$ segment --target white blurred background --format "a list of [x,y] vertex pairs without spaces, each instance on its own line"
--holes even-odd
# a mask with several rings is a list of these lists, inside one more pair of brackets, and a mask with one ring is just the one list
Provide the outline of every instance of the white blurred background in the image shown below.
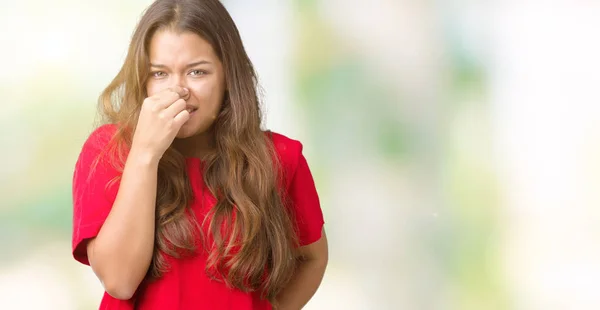
[[[224,0],[236,22],[265,89],[266,127],[302,141],[321,197],[330,244],[330,263],[322,286],[306,309],[517,309],[600,309],[600,246],[600,17],[600,1],[455,1]],[[93,128],[97,96],[119,70],[135,24],[150,1],[0,0],[0,198],[0,309],[97,309],[103,290],[90,269],[75,262],[70,253],[72,171],[82,143]]]

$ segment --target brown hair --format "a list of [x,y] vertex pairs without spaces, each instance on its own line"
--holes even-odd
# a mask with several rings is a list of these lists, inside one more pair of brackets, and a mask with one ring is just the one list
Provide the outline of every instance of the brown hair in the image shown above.
[[[113,144],[130,146],[142,103],[146,96],[145,86],[149,72],[148,48],[153,34],[160,29],[194,32],[209,42],[222,62],[225,75],[226,93],[222,108],[214,124],[216,152],[204,159],[204,180],[217,202],[207,217],[213,244],[203,244],[209,255],[206,271],[210,274],[221,274],[227,283],[243,291],[260,291],[263,297],[272,301],[293,275],[295,266],[294,251],[297,241],[291,216],[279,189],[281,173],[277,157],[270,139],[261,129],[261,116],[257,91],[257,78],[251,62],[247,55],[235,24],[223,5],[217,0],[157,0],[146,10],[135,31],[123,66],[117,75],[100,96],[100,110],[105,122],[119,125]],[[171,146],[165,153],[159,163],[156,210],[155,250],[148,274],[150,278],[159,278],[168,268],[164,255],[179,257],[196,252],[196,232],[201,233],[189,207],[194,197],[186,172],[184,156]],[[123,155],[118,160],[122,168]]]

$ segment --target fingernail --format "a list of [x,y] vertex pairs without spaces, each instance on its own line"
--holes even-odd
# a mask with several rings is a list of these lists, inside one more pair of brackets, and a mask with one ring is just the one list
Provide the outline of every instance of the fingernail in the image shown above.
[[189,89],[185,88],[183,88],[186,93],[189,92]]

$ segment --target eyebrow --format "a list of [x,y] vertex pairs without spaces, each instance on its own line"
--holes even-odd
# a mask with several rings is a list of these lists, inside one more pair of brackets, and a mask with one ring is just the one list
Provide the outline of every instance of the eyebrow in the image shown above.
[[[194,62],[189,64],[185,66],[186,69],[189,68],[204,64],[211,64],[210,62],[205,60],[201,60],[201,61]],[[158,64],[150,63],[151,67],[160,68],[167,68],[167,66],[162,64]]]

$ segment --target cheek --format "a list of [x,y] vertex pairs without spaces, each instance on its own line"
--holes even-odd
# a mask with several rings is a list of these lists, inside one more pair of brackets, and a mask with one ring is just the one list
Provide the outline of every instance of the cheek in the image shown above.
[[156,83],[156,81],[151,80],[146,83],[146,92],[148,97],[152,96],[157,93],[161,91],[159,83]]
[[198,101],[199,105],[213,112],[213,110],[218,110],[220,107],[223,95],[223,89],[219,87],[216,83],[197,83],[195,84],[190,84],[189,87],[192,92],[194,96]]

